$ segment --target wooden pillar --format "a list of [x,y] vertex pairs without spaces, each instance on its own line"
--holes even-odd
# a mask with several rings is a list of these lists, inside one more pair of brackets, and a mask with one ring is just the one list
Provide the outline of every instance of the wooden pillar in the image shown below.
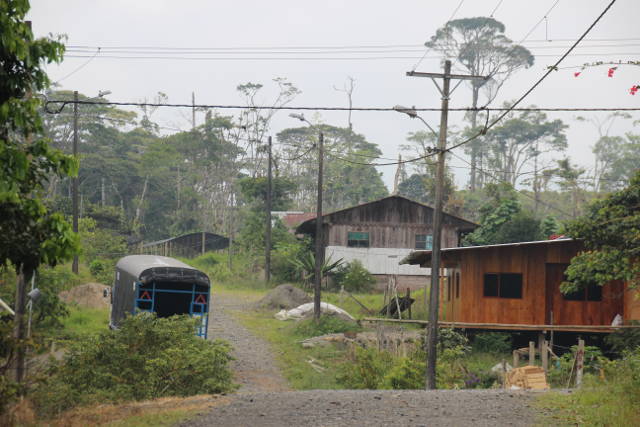
[[517,368],[519,364],[519,354],[517,350],[513,350],[513,368]]
[[530,341],[529,344],[529,365],[534,366],[535,364],[535,343],[534,341]]
[[204,255],[205,251],[205,233],[203,230],[201,240],[201,254]]
[[541,348],[541,360],[542,366],[545,372],[546,375],[548,371],[548,341],[544,340],[543,340]]
[[576,355],[576,387],[580,386],[582,382],[584,363],[584,351],[585,343],[583,339],[578,339],[578,347]]

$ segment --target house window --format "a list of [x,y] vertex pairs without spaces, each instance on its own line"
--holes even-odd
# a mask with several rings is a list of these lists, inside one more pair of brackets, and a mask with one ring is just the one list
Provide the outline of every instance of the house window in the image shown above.
[[428,250],[432,250],[433,237],[429,234],[416,234],[416,240],[415,249]]
[[602,287],[595,284],[591,284],[581,289],[564,295],[563,296],[564,300],[573,301],[602,301]]
[[484,275],[484,296],[487,297],[512,298],[522,298],[522,273],[488,273]]
[[348,232],[348,238],[347,247],[364,247],[369,248],[369,232]]

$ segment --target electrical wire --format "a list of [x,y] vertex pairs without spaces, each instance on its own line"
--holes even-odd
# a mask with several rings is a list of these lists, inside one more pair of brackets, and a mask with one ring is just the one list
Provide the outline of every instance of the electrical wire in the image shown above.
[[491,18],[493,18],[495,13],[502,4],[504,0],[499,0],[498,4],[497,4],[493,10],[490,15]]
[[524,37],[518,44],[522,44],[537,28],[548,16],[551,12],[558,4],[560,0],[556,0],[553,5],[549,8],[542,18],[534,25]]
[[[426,57],[427,55],[432,49],[431,47],[428,47],[418,61],[412,68],[412,71],[415,71],[417,68],[422,62]],[[455,16],[463,4],[465,0],[461,0],[460,2],[446,22],[445,25],[452,21]]]
[[608,5],[586,30],[578,40],[557,60],[553,66],[549,67],[546,73],[539,79],[519,98],[512,104],[510,108],[500,114],[492,123],[487,125],[479,132],[475,135],[450,147],[445,149],[445,151],[451,152],[452,150],[470,142],[483,135],[490,129],[503,119],[509,112],[514,110],[520,102],[521,102],[542,83],[574,49],[586,36],[595,26],[610,9],[615,4],[617,0],[612,0]]
[[[168,103],[136,102],[103,101],[81,100],[59,100],[53,99],[45,101],[45,108],[51,105],[60,105],[59,109],[54,111],[47,109],[46,113],[57,114],[67,105],[72,105],[76,103],[80,105],[107,105],[137,107],[197,108],[206,109],[277,110],[331,111],[361,111],[384,112],[398,112],[394,107],[347,107],[325,106],[255,106],[224,104],[190,104]],[[596,112],[619,111],[640,111],[640,107],[524,107],[520,108],[512,107],[493,107],[489,108],[481,107],[454,107],[447,110],[453,112],[487,111],[492,112],[530,111],[551,112]],[[422,112],[440,112],[443,108],[437,107],[416,107],[411,110]]]
[[55,84],[60,82],[73,75],[82,69],[87,65],[94,59],[95,59],[100,52],[101,50],[99,46],[96,50],[95,54],[93,56],[89,57],[89,59],[78,67],[66,75],[59,79],[58,79],[54,82],[53,83]]

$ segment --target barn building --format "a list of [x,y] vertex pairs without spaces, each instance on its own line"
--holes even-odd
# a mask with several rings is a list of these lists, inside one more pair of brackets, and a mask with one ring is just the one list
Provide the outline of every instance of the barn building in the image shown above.
[[[430,275],[430,269],[415,265],[399,265],[399,261],[415,249],[432,249],[432,219],[434,208],[398,195],[393,195],[381,199],[340,210],[323,215],[323,246],[325,250],[325,258],[330,257],[333,261],[341,258],[348,262],[358,259],[378,280],[382,288],[386,284],[388,275],[396,275],[398,286],[402,288],[409,287],[413,289],[425,286],[425,275]],[[474,230],[478,224],[445,213],[443,217],[442,247],[458,247],[463,234]],[[315,236],[316,219],[312,218],[301,223],[296,229],[297,233]]]
[[[629,289],[624,283],[614,282],[602,287],[594,284],[579,292],[563,295],[560,291],[560,285],[565,279],[564,273],[572,258],[582,250],[582,242],[570,239],[553,240],[442,249],[442,265],[447,273],[440,283],[440,321],[460,323],[458,327],[488,329],[527,329],[531,326],[553,325],[567,331],[587,331],[598,332],[611,325],[618,314],[625,324],[632,320],[640,320],[640,301],[637,297],[637,291]],[[431,264],[431,251],[415,251],[403,260],[404,264],[426,266]]]

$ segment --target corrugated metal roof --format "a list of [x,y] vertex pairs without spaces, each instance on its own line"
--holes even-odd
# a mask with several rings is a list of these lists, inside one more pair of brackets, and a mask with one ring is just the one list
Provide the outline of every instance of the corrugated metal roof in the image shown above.
[[[545,244],[552,244],[562,242],[574,241],[574,239],[568,238],[562,238],[560,239],[511,243],[488,245],[445,248],[441,249],[442,254],[466,251],[505,247],[515,247]],[[427,261],[431,258],[432,251],[428,250],[422,251],[415,251],[411,253],[399,262],[402,264],[419,265]]]

